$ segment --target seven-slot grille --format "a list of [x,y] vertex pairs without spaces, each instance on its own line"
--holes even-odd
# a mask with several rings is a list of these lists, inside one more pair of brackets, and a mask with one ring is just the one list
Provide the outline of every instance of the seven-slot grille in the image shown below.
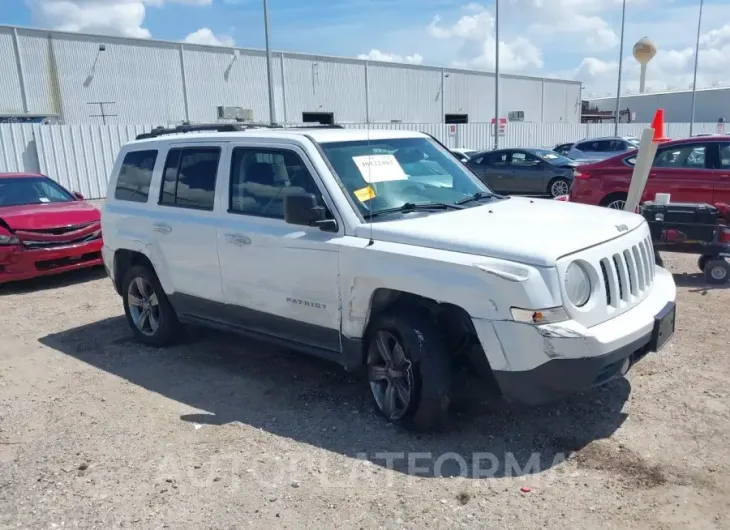
[[651,236],[647,237],[619,253],[600,259],[600,266],[604,282],[606,294],[606,304],[612,307],[619,307],[622,303],[626,304],[639,297],[647,291],[653,283],[655,274],[655,260]]

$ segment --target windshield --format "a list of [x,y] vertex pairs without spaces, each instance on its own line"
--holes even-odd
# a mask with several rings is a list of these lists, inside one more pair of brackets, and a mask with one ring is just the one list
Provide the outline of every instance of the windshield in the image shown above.
[[71,202],[76,200],[73,196],[49,178],[48,177],[22,177],[0,178],[0,207],[5,206],[10,206],[40,204],[64,202]]
[[559,165],[562,164],[575,164],[575,161],[551,150],[543,149],[535,149],[531,151],[537,156],[553,164]]
[[425,138],[386,139],[325,143],[321,144],[325,154],[343,185],[364,217],[369,213],[401,207],[406,204],[430,204],[435,203],[453,205],[480,192],[491,194],[490,190],[451,155],[432,140]]

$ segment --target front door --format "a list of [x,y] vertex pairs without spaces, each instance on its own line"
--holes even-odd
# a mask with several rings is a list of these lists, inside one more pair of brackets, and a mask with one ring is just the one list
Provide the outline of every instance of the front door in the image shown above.
[[315,173],[304,151],[289,145],[235,143],[232,148],[226,208],[227,212],[218,230],[218,238],[224,296],[235,324],[245,328],[309,346],[335,352],[340,352],[340,327],[341,307],[339,293],[339,241],[341,234],[322,231],[318,228],[290,225],[284,221],[283,196],[296,187],[314,194],[322,206],[327,206],[319,187],[313,177]]
[[697,142],[659,148],[650,172],[643,198],[644,201],[653,201],[657,193],[670,193],[671,202],[685,202],[712,203],[714,184],[716,173],[711,162],[716,154],[716,143]]
[[546,188],[543,184],[544,173],[543,168],[544,163],[540,158],[530,153],[519,151],[513,151],[511,158],[510,167],[512,170],[512,175],[509,183],[511,191],[518,193],[545,194]]

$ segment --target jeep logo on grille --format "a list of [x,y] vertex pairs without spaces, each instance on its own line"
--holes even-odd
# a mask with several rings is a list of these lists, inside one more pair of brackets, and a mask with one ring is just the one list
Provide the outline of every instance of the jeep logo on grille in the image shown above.
[[616,227],[619,232],[623,232],[628,231],[628,229],[627,225],[623,224],[619,224],[621,225],[616,225]]

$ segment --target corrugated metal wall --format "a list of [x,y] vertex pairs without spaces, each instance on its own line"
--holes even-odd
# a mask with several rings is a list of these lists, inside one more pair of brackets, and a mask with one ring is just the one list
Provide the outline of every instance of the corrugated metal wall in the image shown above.
[[[64,123],[102,123],[100,107],[93,102],[106,102],[107,123],[135,123],[152,121],[164,125],[184,121],[215,121],[217,105],[236,106],[253,109],[256,121],[268,121],[269,112],[265,54],[259,51],[0,26],[0,105],[6,112],[23,113],[22,86],[26,89],[29,113],[59,115]],[[443,123],[445,114],[467,114],[470,122],[487,122],[494,116],[494,75],[481,72],[274,52],[272,64],[276,117],[279,122],[302,122],[302,112],[331,112],[338,123],[389,122],[396,120],[407,122]],[[580,122],[579,112],[573,112],[574,97],[580,98],[580,83],[505,75],[501,79],[501,115],[506,116],[509,111],[523,111],[526,121]],[[14,31],[18,31],[17,48],[23,73],[22,84],[15,58]]]
[[[154,125],[52,125],[0,124],[0,172],[41,172],[53,178],[69,189],[80,192],[92,199],[105,197],[107,179],[120,147],[134,139],[136,135],[150,130]],[[551,148],[558,144],[583,138],[609,135],[613,134],[613,125],[579,124],[544,124],[516,123],[507,125],[504,136],[499,139],[499,147],[531,146]],[[493,145],[492,126],[486,123],[466,124],[453,126],[428,123],[410,124],[348,124],[351,128],[395,129],[420,131],[433,135],[450,148],[462,147],[487,150]],[[668,124],[666,133],[669,137],[680,138],[688,135],[689,124]],[[648,124],[621,124],[619,134],[638,136]],[[695,124],[696,133],[715,132],[716,123]]]

